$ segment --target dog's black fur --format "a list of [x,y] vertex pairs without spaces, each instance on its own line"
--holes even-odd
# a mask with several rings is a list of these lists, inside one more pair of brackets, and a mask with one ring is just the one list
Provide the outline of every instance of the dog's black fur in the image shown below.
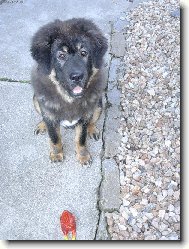
[[32,71],[32,84],[34,91],[34,104],[37,111],[42,115],[43,120],[36,129],[36,133],[42,133],[47,130],[50,138],[51,150],[50,155],[51,161],[61,161],[63,158],[62,146],[60,134],[60,124],[63,120],[66,124],[76,128],[76,151],[78,160],[83,164],[90,162],[90,156],[86,148],[86,137],[87,133],[91,136],[98,138],[98,133],[95,124],[100,114],[102,106],[102,94],[104,86],[102,71],[103,57],[107,50],[107,41],[100,30],[92,21],[81,18],[75,18],[70,20],[64,21],[57,20],[44,26],[37,31],[33,38],[31,48],[31,53],[37,64]]

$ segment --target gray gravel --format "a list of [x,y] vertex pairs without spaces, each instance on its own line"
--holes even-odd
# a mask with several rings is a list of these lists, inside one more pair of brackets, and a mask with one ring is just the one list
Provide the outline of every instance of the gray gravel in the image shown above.
[[125,15],[125,37],[126,52],[123,61],[125,64],[125,73],[124,78],[119,80],[119,86],[121,93],[121,114],[122,112],[121,124],[118,130],[122,138],[116,158],[120,171],[120,183],[122,203],[118,211],[110,212],[105,214],[108,224],[108,231],[112,240],[180,240],[180,66],[180,34],[179,1],[173,0],[159,0],[143,3],[133,10]]

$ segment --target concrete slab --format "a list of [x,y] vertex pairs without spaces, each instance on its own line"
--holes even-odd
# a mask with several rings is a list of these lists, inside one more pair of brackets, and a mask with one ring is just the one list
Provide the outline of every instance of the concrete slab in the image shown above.
[[[4,83],[0,82],[0,113],[1,121],[0,132],[1,136],[0,143],[1,150],[0,161],[1,168],[0,183],[1,192],[0,193],[0,239],[5,240],[62,240],[63,238],[59,225],[59,218],[63,210],[67,209],[74,213],[77,219],[77,240],[93,240],[95,236],[97,221],[98,223],[98,211],[96,207],[97,199],[97,192],[101,176],[101,161],[100,157],[102,144],[101,140],[97,142],[89,139],[89,149],[93,158],[93,162],[90,168],[81,167],[77,162],[75,158],[74,147],[74,131],[62,129],[63,134],[65,159],[63,163],[54,164],[50,163],[48,154],[49,150],[47,135],[41,136],[34,136],[33,132],[36,124],[40,121],[38,114],[36,114],[32,105],[32,92],[30,84],[8,83]],[[98,127],[102,129],[102,122]]]
[[125,35],[124,37],[123,33],[117,32],[112,34],[111,47],[111,54],[116,57],[120,57],[124,56],[125,52]]
[[7,78],[17,80],[30,80],[30,72],[33,62],[29,52],[31,37],[38,28],[48,22],[58,18],[64,20],[74,17],[84,17],[89,18],[96,22],[107,36],[110,35],[111,29],[110,22],[113,22],[116,18],[133,5],[131,2],[127,2],[124,0],[102,0],[92,1],[84,0],[80,1],[76,0],[66,1],[59,0],[53,1],[49,0],[45,1],[41,0],[29,0],[11,1],[7,0],[0,5],[0,31],[1,35],[0,40],[0,55],[1,53],[0,62],[1,65],[0,70],[0,78]]
[[109,107],[106,112],[106,117],[104,135],[105,145],[104,158],[113,158],[118,153],[118,149],[120,144],[121,135],[118,132],[120,125],[121,114],[120,109],[120,92],[118,89],[118,81],[122,78],[125,71],[120,58],[115,58],[113,57],[110,64],[109,69],[108,87],[107,96],[107,100],[109,104]]
[[102,163],[103,180],[102,183],[100,195],[100,209],[103,211],[107,212],[107,211],[111,212],[119,209],[120,205],[121,205],[120,192],[119,172],[119,170],[115,160],[111,159],[105,159]]

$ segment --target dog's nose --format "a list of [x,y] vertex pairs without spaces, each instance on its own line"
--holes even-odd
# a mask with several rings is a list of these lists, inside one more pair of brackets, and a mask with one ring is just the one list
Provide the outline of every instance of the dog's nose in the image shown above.
[[84,74],[80,72],[75,72],[70,74],[70,79],[74,82],[78,82],[82,80],[84,76]]

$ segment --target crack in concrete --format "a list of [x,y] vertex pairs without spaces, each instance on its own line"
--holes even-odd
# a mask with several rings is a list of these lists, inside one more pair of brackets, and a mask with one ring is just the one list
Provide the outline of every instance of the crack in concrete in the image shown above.
[[[101,179],[98,187],[97,194],[97,201],[96,208],[98,211],[99,212],[98,217],[94,239],[95,240],[97,240],[98,229],[99,227],[102,211],[100,207],[100,196],[101,186],[104,179],[104,175],[103,173],[102,166],[104,158],[105,152],[105,140],[106,122],[107,118],[108,108],[110,108],[111,104],[108,100],[108,95],[107,95],[109,79],[110,69],[111,64],[112,60],[112,56],[110,53],[112,44],[111,44],[113,29],[113,23],[110,23],[110,31],[111,29],[110,36],[110,47],[109,54],[111,55],[110,60],[110,62],[108,68],[108,72],[106,84],[105,93],[104,95],[105,99],[104,117],[102,133],[102,140],[101,157]],[[108,225],[106,221],[106,229],[109,239],[110,237],[110,235],[108,231]]]
[[108,106],[107,108],[108,99],[106,91],[108,90],[108,83],[109,75],[110,65],[108,69],[107,85],[105,91],[105,97],[106,103],[105,101],[104,115],[104,119],[102,133],[102,140],[101,157],[101,179],[98,188],[97,192],[97,196],[98,198],[96,207],[99,212],[98,220],[97,222],[95,235],[94,240],[96,240],[98,231],[98,229],[100,221],[101,214],[102,212],[100,208],[100,192],[102,183],[104,179],[104,177],[102,169],[102,163],[104,158],[105,150],[105,132],[106,126],[107,112]]
[[9,78],[6,78],[2,77],[1,79],[0,77],[0,81],[5,82],[10,82],[23,83],[30,83],[30,81],[28,80],[17,80]]

